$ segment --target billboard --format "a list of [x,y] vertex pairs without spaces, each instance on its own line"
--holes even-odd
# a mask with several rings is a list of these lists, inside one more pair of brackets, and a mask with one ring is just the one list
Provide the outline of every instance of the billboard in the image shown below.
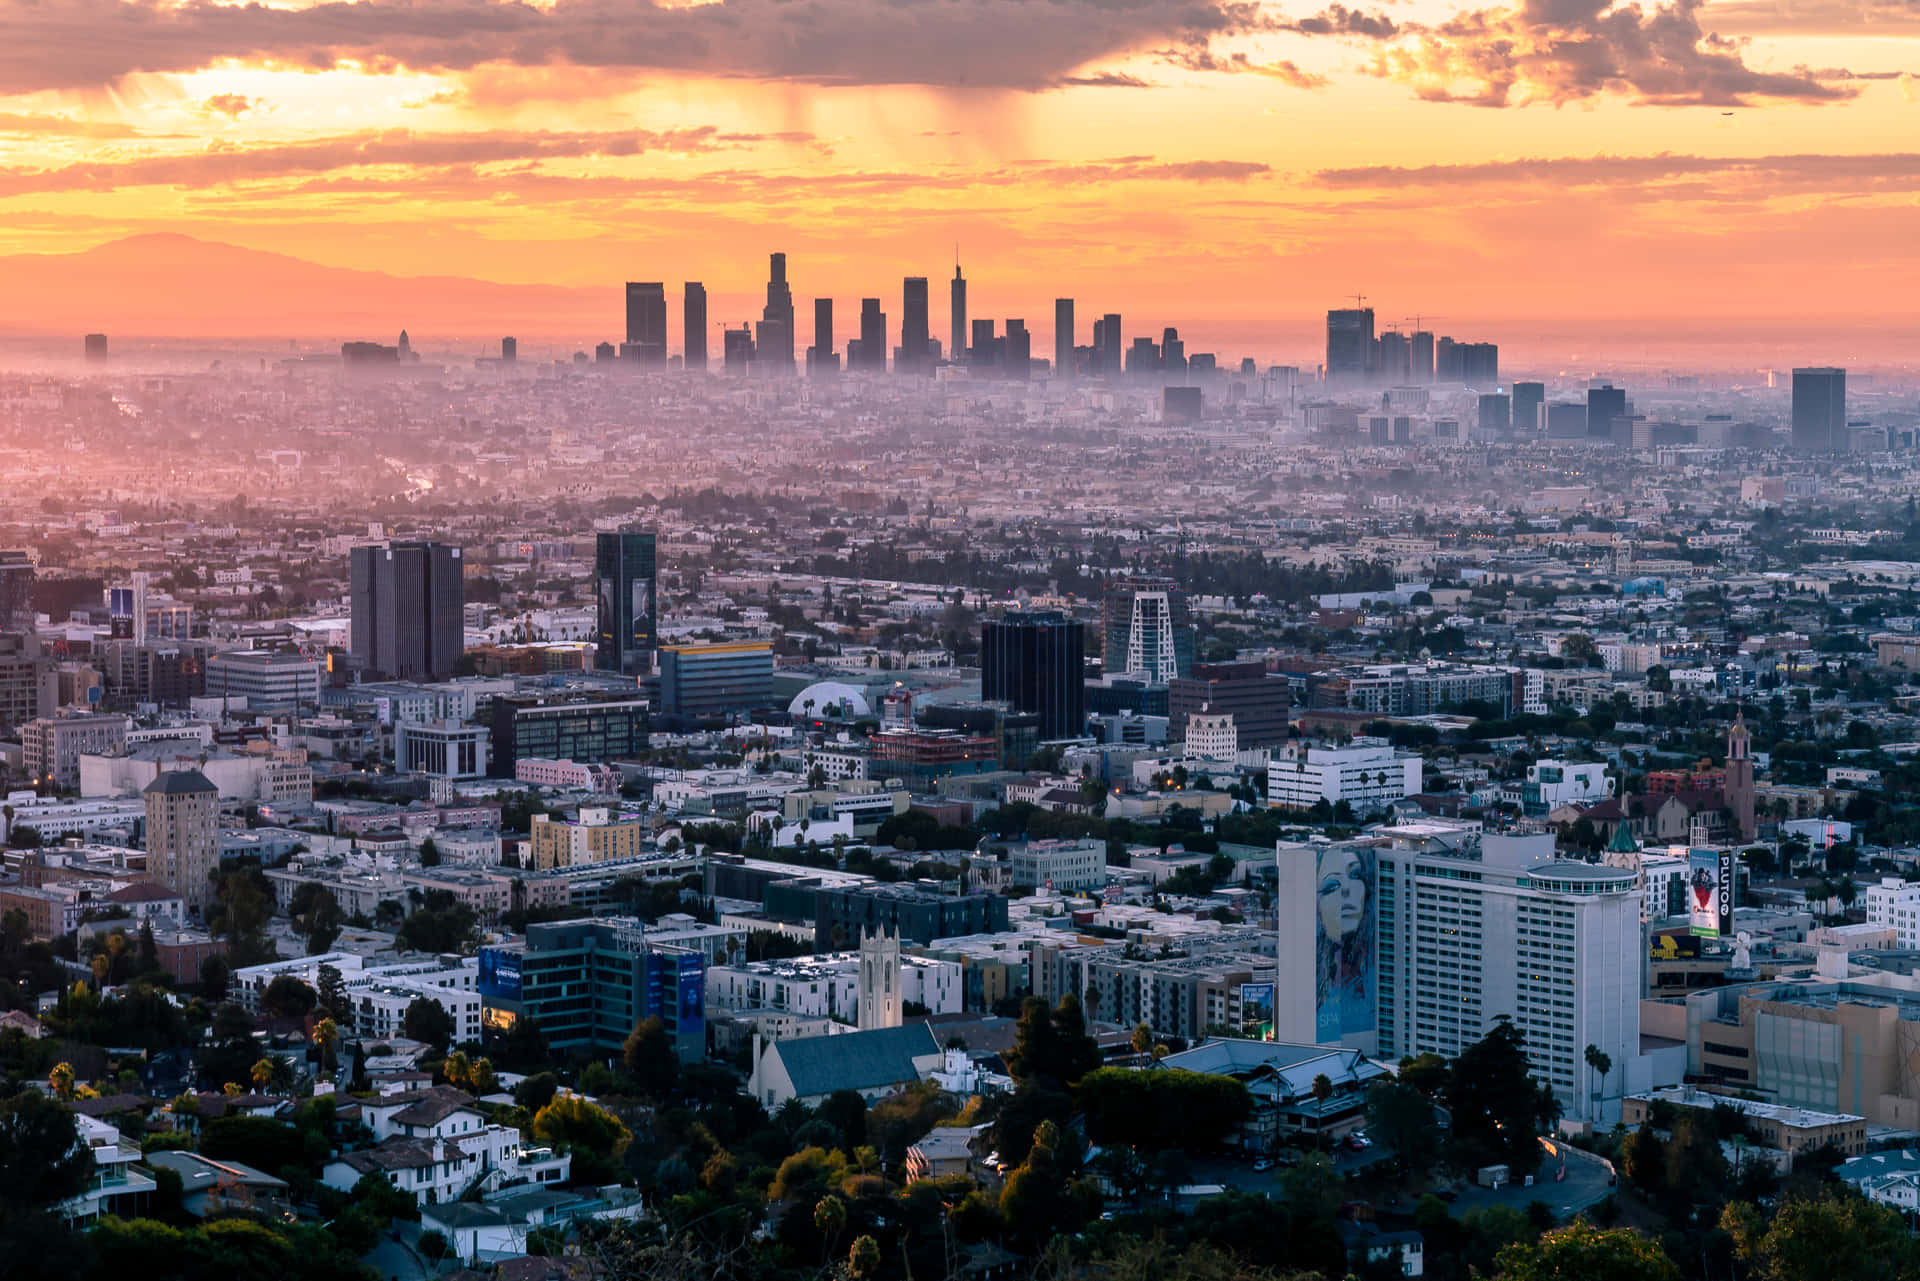
[[1733,920],[1734,855],[1730,849],[1722,851],[1692,849],[1688,856],[1689,867],[1687,889],[1688,914],[1692,934],[1697,938],[1708,939],[1733,936]]
[[478,957],[478,989],[483,998],[519,1002],[522,998],[522,954],[517,950],[488,947],[480,949]]
[[1241,1030],[1261,1040],[1273,1040],[1274,1032],[1276,986],[1272,983],[1242,983],[1240,989]]
[[1699,939],[1689,931],[1663,930],[1653,934],[1650,939],[1649,954],[1651,961],[1672,961],[1696,959],[1700,956]]
[[1316,954],[1316,1041],[1331,1044],[1350,1036],[1372,1034],[1375,1029],[1375,888],[1377,881],[1377,861],[1374,849],[1334,843],[1319,852],[1315,920]]

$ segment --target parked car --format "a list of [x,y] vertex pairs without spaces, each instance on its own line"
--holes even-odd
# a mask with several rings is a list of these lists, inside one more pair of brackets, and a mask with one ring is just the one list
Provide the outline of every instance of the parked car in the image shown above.
[[1273,1170],[1276,1164],[1274,1158],[1262,1156],[1253,1161],[1252,1169],[1256,1172],[1265,1172]]

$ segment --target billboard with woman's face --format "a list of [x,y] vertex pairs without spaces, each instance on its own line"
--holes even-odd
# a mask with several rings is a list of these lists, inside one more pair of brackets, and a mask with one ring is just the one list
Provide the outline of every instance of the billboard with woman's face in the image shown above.
[[1318,862],[1316,928],[1316,1039],[1322,1043],[1336,1042],[1347,1036],[1375,1031],[1375,980],[1374,971],[1376,855],[1370,848],[1334,844],[1321,851]]

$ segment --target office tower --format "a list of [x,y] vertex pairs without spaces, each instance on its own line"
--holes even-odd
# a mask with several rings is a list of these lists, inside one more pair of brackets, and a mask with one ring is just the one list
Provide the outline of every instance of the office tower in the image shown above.
[[1216,356],[1212,353],[1194,353],[1188,360],[1188,372],[1191,378],[1197,380],[1213,376],[1217,371]]
[[[1358,900],[1364,941],[1372,945],[1364,991],[1375,994],[1375,1053],[1389,1061],[1433,1052],[1451,1060],[1484,1035],[1505,1015],[1523,1035],[1534,1076],[1552,1089],[1572,1117],[1593,1117],[1603,1088],[1613,1098],[1626,1086],[1617,1073],[1603,1081],[1585,1064],[1585,1047],[1596,1046],[1616,1064],[1633,1059],[1639,1049],[1641,976],[1645,950],[1637,869],[1555,860],[1552,835],[1511,836],[1487,834],[1476,851],[1383,846],[1376,850],[1337,845],[1322,850],[1283,846],[1278,902],[1325,903],[1325,885],[1341,886],[1342,903]],[[1323,937],[1328,916],[1344,924],[1351,912],[1316,912],[1322,936],[1308,923],[1305,944],[1291,943],[1287,919],[1281,919],[1281,974],[1315,942],[1338,977],[1349,965],[1348,934],[1336,942]],[[1376,859],[1374,878],[1365,876],[1367,855]]]
[[956,262],[955,273],[951,284],[950,313],[950,347],[948,358],[951,363],[960,363],[969,358],[966,280],[962,276],[960,265]]
[[1016,611],[982,624],[982,698],[1011,704],[1016,711],[1039,715],[1042,740],[1081,736],[1085,731],[1084,624],[1056,611]]
[[794,373],[795,315],[791,291],[786,274],[786,257],[784,253],[772,253],[770,257],[770,278],[767,288],[767,298],[751,358],[760,372],[776,376],[787,376]]
[[886,317],[878,298],[865,298],[862,302],[858,359],[850,351],[849,366],[883,373],[887,367]]
[[1162,389],[1161,422],[1168,424],[1188,424],[1200,422],[1204,415],[1204,395],[1200,386],[1166,385]]
[[1443,336],[1438,339],[1436,348],[1435,381],[1443,383],[1465,382],[1464,356],[1455,340],[1448,336]]
[[1505,435],[1510,433],[1512,424],[1510,396],[1501,394],[1481,394],[1478,399],[1478,423],[1481,433]]
[[703,283],[690,281],[685,283],[683,297],[683,367],[689,372],[705,372],[707,365],[707,295]]
[[896,372],[927,373],[930,366],[929,295],[927,277],[908,277],[903,280],[903,312],[900,349],[896,356]]
[[20,727],[37,718],[51,718],[58,705],[58,681],[52,657],[43,653],[36,634],[31,631],[0,632],[0,733],[17,734]]
[[967,346],[970,367],[976,376],[987,377],[1000,366],[1001,346],[994,335],[995,323],[991,318],[977,318],[972,321],[972,332]]
[[1120,313],[1107,313],[1100,322],[1100,337],[1097,342],[1099,366],[1100,371],[1109,377],[1118,377],[1122,370],[1122,327]]
[[644,368],[651,370],[664,369],[667,361],[667,310],[664,284],[660,282],[628,282],[626,286],[626,342],[630,348],[630,357]]
[[1512,422],[1516,430],[1523,434],[1534,434],[1544,430],[1543,413],[1545,388],[1542,382],[1514,382],[1511,387],[1511,410]]
[[1408,337],[1392,329],[1381,334],[1378,339],[1378,381],[1393,385],[1405,385],[1411,381],[1411,346]]
[[1482,342],[1461,344],[1460,349],[1463,381],[1479,386],[1496,385],[1499,381],[1497,344]]
[[772,705],[772,644],[763,641],[704,645],[675,645],[660,648],[660,683],[662,707],[667,724],[681,728],[741,720]]
[[723,369],[728,376],[746,377],[755,358],[755,346],[752,333],[745,322],[738,328],[727,328],[723,330]]
[[218,788],[199,770],[170,770],[159,773],[144,790],[146,841],[149,874],[181,899],[189,920],[204,921],[213,897],[213,878],[221,862]]
[[1055,346],[1054,373],[1057,377],[1070,378],[1076,373],[1074,338],[1075,334],[1074,311],[1074,300],[1070,298],[1056,298],[1054,306],[1054,342]]
[[1627,415],[1627,403],[1625,390],[1609,385],[1589,389],[1587,395],[1587,437],[1592,440],[1608,440],[1612,438],[1614,419]]
[[517,363],[517,338],[510,336],[501,338],[501,360],[503,364]]
[[1031,375],[1031,337],[1021,318],[1010,318],[1005,323],[1005,334],[1003,342],[1003,364],[1006,377],[1018,381],[1027,381]]
[[108,355],[108,335],[101,333],[85,334],[83,345],[85,359],[89,361],[104,361]]
[[1846,421],[1846,372],[1843,368],[1824,367],[1794,368],[1792,375],[1792,409],[1791,442],[1794,449],[1815,452],[1837,452],[1847,448]]
[[617,350],[613,343],[607,342],[601,342],[595,346],[594,361],[596,365],[607,365],[613,363],[617,358]]
[[596,537],[597,625],[596,669],[630,675],[645,675],[651,671],[657,639],[657,570],[656,535],[650,531],[599,532]]
[[1136,338],[1126,354],[1125,370],[1129,375],[1145,377],[1159,373],[1160,357],[1159,349],[1150,337],[1141,336]]
[[617,1053],[636,1025],[649,1018],[659,1018],[679,1061],[690,1064],[704,1060],[707,1047],[705,1020],[705,957],[699,949],[654,942],[648,936],[654,930],[635,917],[529,923],[521,940],[479,949],[476,987],[482,1002],[482,1020],[488,1028],[509,1029],[522,1018],[536,1024],[553,1052],[594,1057]]
[[1370,377],[1374,358],[1374,314],[1371,308],[1329,310],[1326,316],[1327,338],[1325,378],[1328,382],[1352,385],[1363,383]]
[[839,373],[839,358],[834,341],[833,304],[831,298],[815,298],[814,303],[814,344],[806,351],[807,370],[809,377],[826,377]]
[[1435,363],[1435,336],[1429,331],[1417,330],[1409,337],[1409,381],[1415,384],[1427,384],[1434,381]]
[[1192,672],[1195,635],[1188,596],[1172,578],[1134,574],[1109,581],[1103,594],[1101,615],[1103,668],[1104,675],[1143,675],[1151,682],[1163,684]]
[[351,653],[371,672],[401,680],[445,679],[454,675],[464,647],[464,602],[462,549],[433,541],[398,541],[350,549]]
[[1269,676],[1264,662],[1193,663],[1190,675],[1178,675],[1168,682],[1169,741],[1185,741],[1188,722],[1195,715],[1228,716],[1237,732],[1237,744],[1242,750],[1283,745],[1289,738],[1290,683],[1285,675]]
[[1160,370],[1164,377],[1171,381],[1184,380],[1188,372],[1188,363],[1184,348],[1184,342],[1179,338],[1177,329],[1169,327],[1164,330],[1160,350]]
[[27,551],[22,549],[0,550],[0,630],[32,631],[35,619],[32,597],[35,568]]

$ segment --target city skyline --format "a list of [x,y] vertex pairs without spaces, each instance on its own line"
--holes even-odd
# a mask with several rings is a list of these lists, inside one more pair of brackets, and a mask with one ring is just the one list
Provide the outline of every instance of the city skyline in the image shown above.
[[[1844,11],[1785,14],[1747,0],[1617,11],[1482,10],[1437,4],[1282,15],[1203,6],[1196,14],[1107,13],[1086,1],[1038,8],[1002,0],[985,20],[946,2],[866,15],[867,40],[799,41],[790,16],[746,1],[653,11],[660,35],[685,37],[698,56],[580,34],[588,9],[423,10],[391,40],[384,0],[321,29],[304,10],[264,10],[252,31],[218,5],[179,14],[132,3],[102,34],[57,6],[13,34],[22,57],[0,80],[1,255],[68,255],[144,233],[184,234],[336,268],[499,282],[529,304],[544,290],[589,290],[613,270],[633,279],[704,277],[718,315],[734,315],[765,278],[743,247],[763,238],[762,211],[774,209],[803,294],[856,301],[870,275],[947,277],[957,243],[978,313],[1037,320],[1046,301],[1125,281],[1124,314],[1210,316],[1204,343],[1268,360],[1294,357],[1317,312],[1356,292],[1444,308],[1449,324],[1523,323],[1561,358],[1630,354],[1644,335],[1797,328],[1835,348],[1806,358],[1854,363],[1903,312],[1897,281],[1913,266],[1910,201],[1920,162],[1911,142],[1911,26]],[[321,336],[286,320],[354,302],[352,282],[335,282],[292,305],[216,278],[173,325],[99,318],[59,329],[187,335]],[[64,306],[60,288],[13,289],[15,333]],[[483,329],[565,339],[586,330],[491,319]],[[385,329],[458,333],[438,317],[395,315]],[[1609,264],[1606,290],[1578,284],[1595,261]]]

